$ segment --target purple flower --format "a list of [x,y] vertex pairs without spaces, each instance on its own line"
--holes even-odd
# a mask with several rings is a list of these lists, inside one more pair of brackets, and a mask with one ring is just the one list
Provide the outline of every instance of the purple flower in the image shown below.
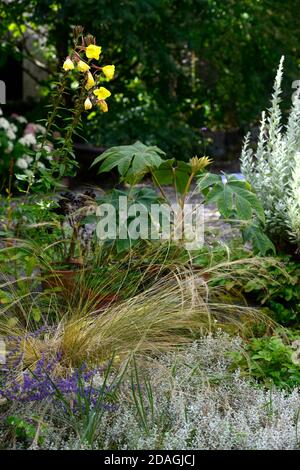
[[[80,367],[73,370],[66,370],[64,376],[58,376],[55,372],[61,364],[62,355],[59,353],[50,360],[43,354],[41,358],[36,362],[34,369],[30,370],[26,369],[22,369],[24,354],[22,350],[22,342],[25,338],[15,337],[7,338],[8,346],[7,363],[0,371],[0,396],[10,401],[29,402],[50,399],[61,404],[65,398],[72,403],[73,411],[84,411],[83,408],[87,406],[91,407],[101,404],[101,408],[111,411],[115,408],[107,402],[108,396],[112,391],[112,387],[106,386],[94,387],[95,376],[104,375],[104,368],[99,368],[89,369],[85,363]],[[45,331],[45,329],[39,329],[39,331],[28,335],[30,337],[40,337]]]

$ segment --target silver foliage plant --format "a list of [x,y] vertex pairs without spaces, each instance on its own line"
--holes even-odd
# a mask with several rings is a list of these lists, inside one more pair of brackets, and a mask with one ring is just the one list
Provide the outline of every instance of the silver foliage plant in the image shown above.
[[241,156],[241,170],[256,192],[265,210],[267,231],[273,240],[280,242],[287,240],[296,244],[300,249],[300,88],[293,96],[292,105],[286,126],[282,124],[281,99],[284,56],[282,57],[276,75],[270,108],[262,114],[260,129],[256,151],[252,150],[250,146],[250,135],[247,134]]
[[208,336],[195,343],[180,354],[164,355],[151,373],[154,401],[153,418],[148,433],[142,432],[136,422],[135,413],[128,403],[120,410],[117,419],[106,429],[106,447],[113,438],[124,449],[204,449],[220,450],[237,449],[297,449],[299,445],[297,429],[298,425],[298,414],[300,403],[299,391],[295,389],[289,394],[275,388],[270,392],[241,377],[238,371],[234,373],[229,372],[231,360],[226,353],[239,350],[243,344],[239,337],[230,338],[230,336],[220,332],[216,337]]
[[[238,371],[231,372],[231,352],[243,350],[243,340],[239,337],[232,337],[220,331],[215,335],[209,335],[180,351],[164,354],[157,358],[145,363],[139,371],[143,396],[143,406],[139,408],[147,415],[146,422],[142,423],[130,390],[130,386],[123,385],[116,413],[107,412],[101,423],[95,448],[102,449],[164,449],[168,450],[191,449],[274,449],[299,449],[299,426],[300,394],[298,389],[294,389],[288,393],[275,387],[270,390],[260,387],[253,381],[242,377]],[[69,432],[55,428],[46,438],[41,447],[49,449],[86,449],[91,448]],[[151,393],[147,392],[145,376],[151,377]]]

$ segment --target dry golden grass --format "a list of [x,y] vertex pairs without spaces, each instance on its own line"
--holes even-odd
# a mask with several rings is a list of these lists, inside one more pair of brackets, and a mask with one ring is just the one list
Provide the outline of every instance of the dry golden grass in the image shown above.
[[[152,245],[142,254],[132,251],[126,260],[113,261],[111,271],[102,279],[101,268],[96,277],[93,271],[85,270],[79,271],[75,290],[39,289],[33,288],[33,280],[24,279],[22,293],[17,289],[18,281],[7,281],[4,289],[9,289],[13,300],[9,304],[0,305],[0,333],[23,337],[24,361],[26,366],[32,365],[43,355],[51,357],[60,353],[64,364],[68,367],[83,363],[98,364],[108,359],[114,352],[121,360],[132,353],[155,355],[160,352],[168,351],[192,341],[205,333],[221,328],[227,331],[244,335],[251,335],[251,331],[259,325],[269,328],[274,326],[271,320],[256,309],[248,306],[238,291],[232,295],[219,281],[241,285],[254,278],[258,268],[262,268],[263,258],[247,258],[234,261],[227,260],[220,263],[210,263],[202,267],[195,264],[193,259],[185,257],[180,259],[177,251],[171,256],[171,247]],[[26,333],[44,324],[52,325],[49,331],[39,337],[32,337]],[[108,303],[98,302],[113,288],[118,298]],[[31,321],[32,314],[37,308],[41,313],[41,320],[38,324]],[[128,279],[130,272],[136,272],[138,276]],[[277,262],[268,258],[269,263]]]
[[79,303],[77,309],[72,306],[72,312],[68,311],[55,327],[42,338],[26,337],[26,328],[17,326],[10,329],[10,333],[23,337],[24,363],[30,366],[43,355],[55,356],[60,352],[64,364],[69,367],[86,362],[92,364],[98,364],[108,359],[114,353],[122,359],[134,352],[141,354],[155,354],[169,350],[185,344],[206,333],[220,328],[242,334],[250,331],[254,324],[271,322],[257,310],[247,306],[230,303],[223,301],[221,289],[213,288],[211,293],[208,284],[199,273],[174,271],[155,282],[149,289],[126,300],[99,309],[91,303],[82,310]]

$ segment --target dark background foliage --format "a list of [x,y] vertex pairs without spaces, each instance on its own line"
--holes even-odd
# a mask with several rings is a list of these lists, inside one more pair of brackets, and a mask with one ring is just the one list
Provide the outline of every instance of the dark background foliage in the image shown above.
[[[24,38],[30,29],[40,31],[44,25],[47,29],[44,48],[44,65],[49,73],[47,81],[42,83],[43,95],[49,93],[47,86],[65,57],[72,39],[72,26],[80,24],[97,37],[97,41],[103,48],[103,63],[114,63],[117,68],[116,78],[109,84],[114,96],[110,101],[110,115],[91,114],[86,125],[86,136],[89,141],[101,147],[133,142],[138,139],[148,144],[156,144],[166,151],[180,158],[188,158],[193,152],[203,153],[203,136],[200,130],[203,125],[213,130],[242,129],[241,135],[245,129],[257,123],[261,110],[267,106],[277,65],[283,53],[286,57],[286,106],[290,105],[291,83],[298,78],[300,61],[298,44],[300,30],[299,15],[300,0],[162,0],[16,0],[8,3],[3,0],[0,10],[0,51],[1,63],[0,78],[12,75],[8,93],[17,92],[10,66],[12,52],[19,64],[24,55],[30,59],[31,49],[27,50]],[[29,111],[43,109],[30,106]],[[21,28],[27,23],[27,30]]]

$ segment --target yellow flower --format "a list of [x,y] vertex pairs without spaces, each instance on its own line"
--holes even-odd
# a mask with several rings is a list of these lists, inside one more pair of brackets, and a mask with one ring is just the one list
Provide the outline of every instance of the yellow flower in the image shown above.
[[85,61],[80,60],[77,65],[77,69],[81,72],[86,72],[90,69],[89,65],[84,62]]
[[102,68],[102,71],[108,80],[111,80],[114,76],[115,70],[115,66],[113,65],[107,65]]
[[92,108],[92,103],[89,98],[90,97],[87,97],[84,103],[84,106],[85,110],[88,110]]
[[73,70],[74,68],[74,64],[70,58],[69,55],[64,62],[63,67],[64,70],[66,71]]
[[92,72],[88,72],[87,80],[85,88],[87,89],[85,90],[89,90],[95,85],[95,81],[92,74],[90,73]]
[[90,44],[86,49],[85,51],[87,58],[92,59],[100,60],[99,59],[99,58],[101,51],[102,48],[99,46],[93,45],[95,44]]
[[93,93],[96,95],[99,100],[104,100],[110,96],[111,96],[111,92],[104,87],[100,87],[99,89],[95,89]]
[[97,102],[98,106],[100,107],[103,112],[108,112],[108,106],[106,102],[107,101],[101,100]]

